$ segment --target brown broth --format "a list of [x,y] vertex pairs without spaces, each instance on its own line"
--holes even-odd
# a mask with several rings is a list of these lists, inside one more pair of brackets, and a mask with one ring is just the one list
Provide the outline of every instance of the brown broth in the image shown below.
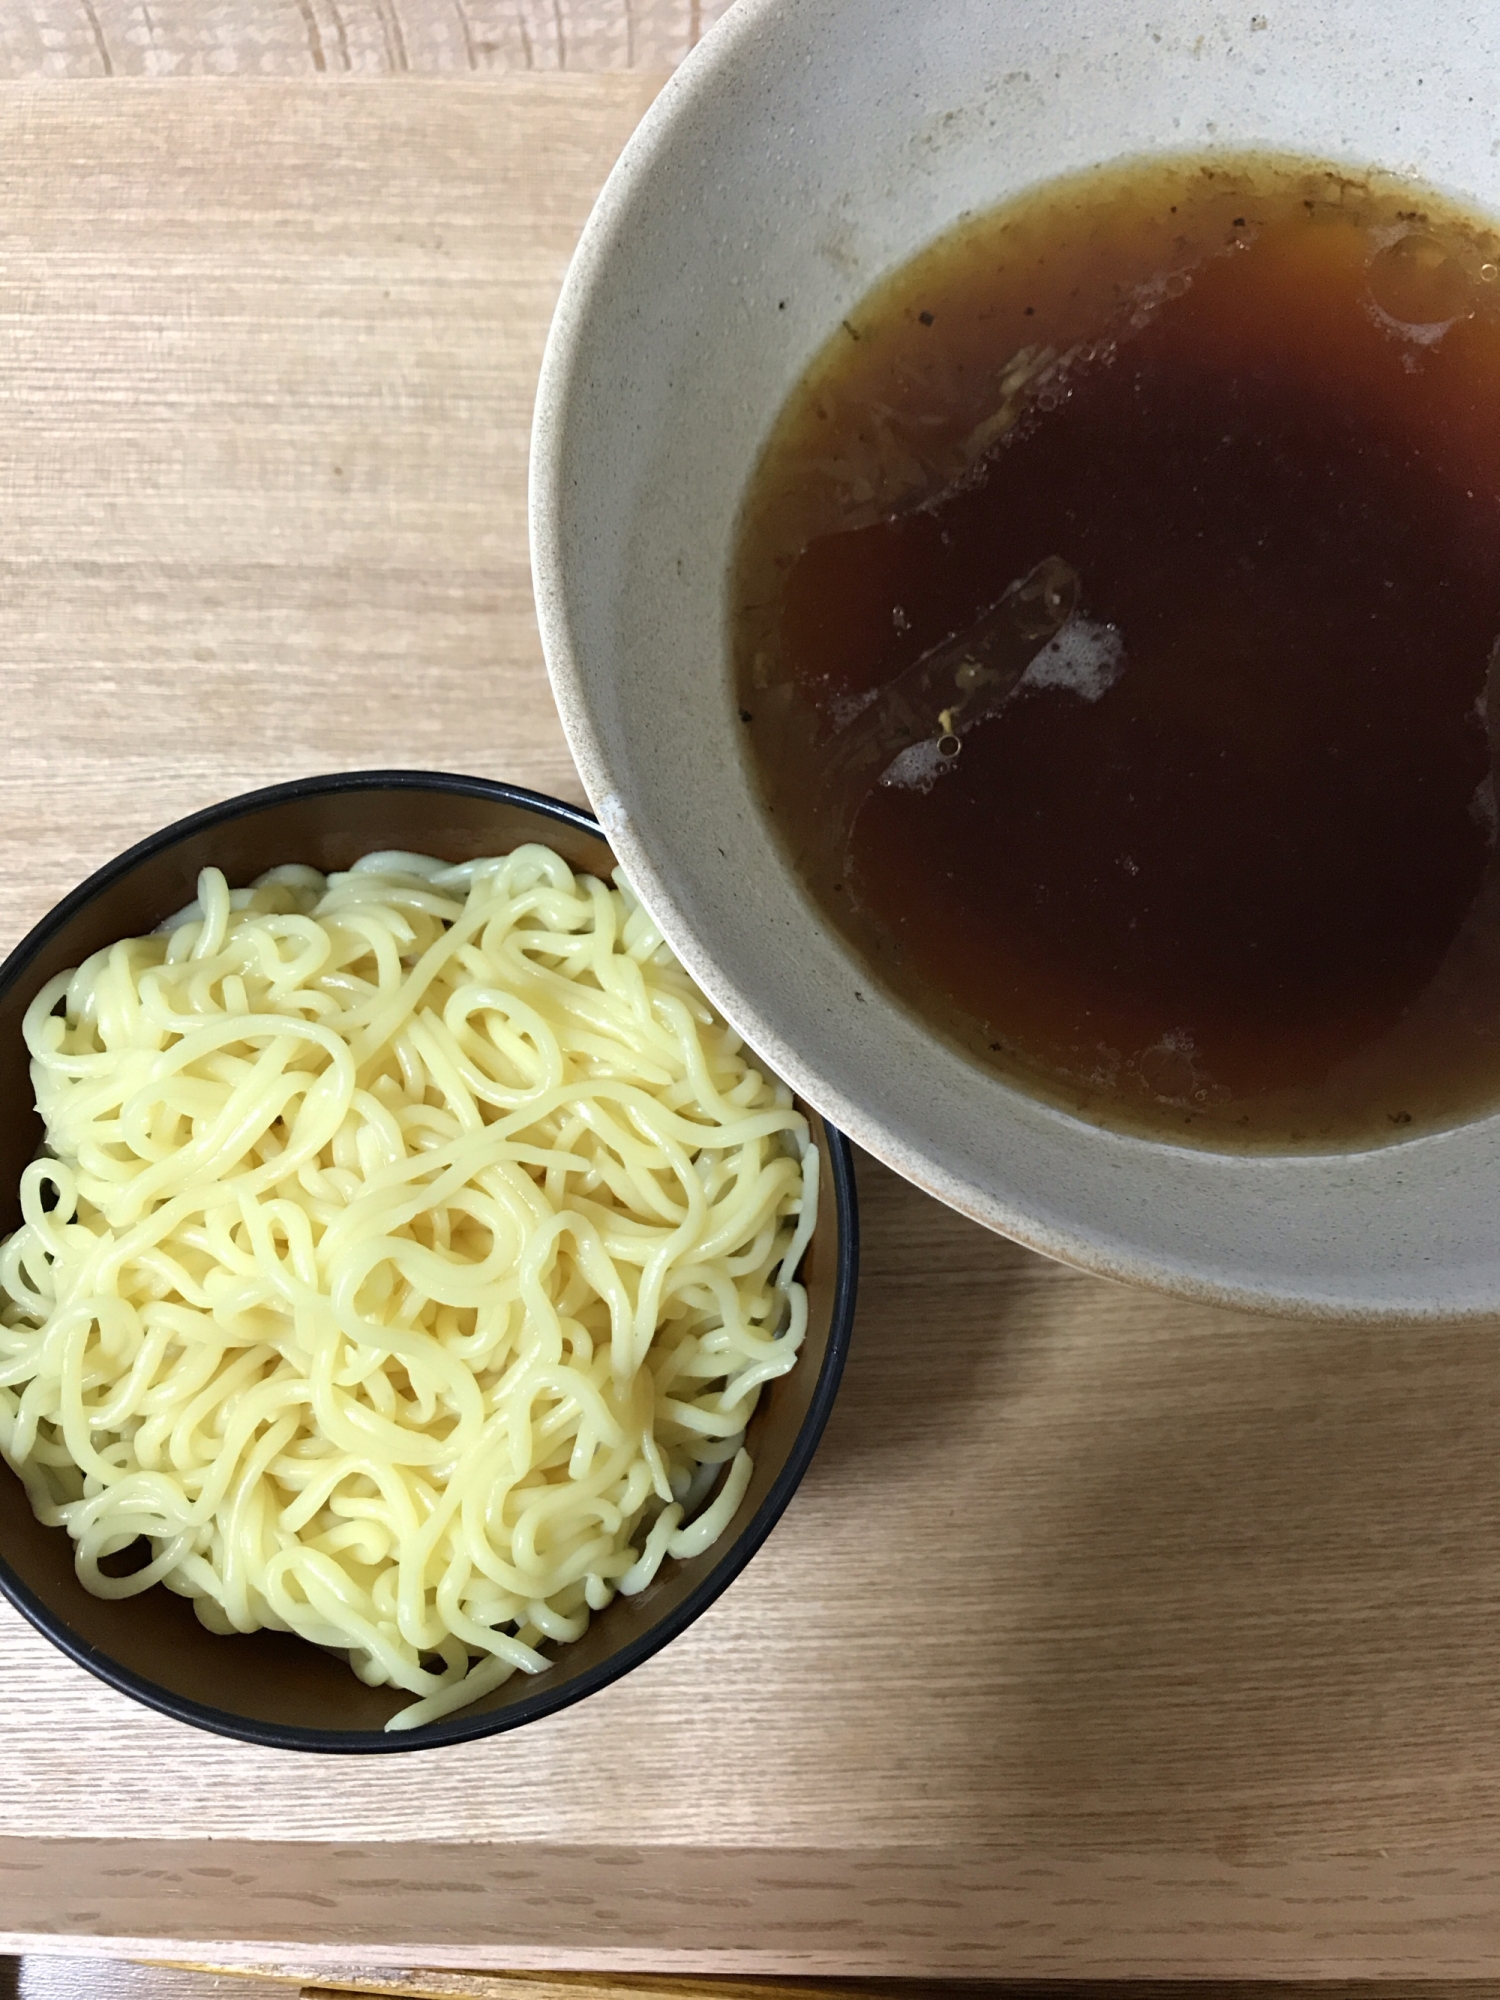
[[744,734],[767,809],[815,899],[885,986],[980,1059],[1035,1093],[1098,1121],[1219,1145],[1351,1147],[1470,1117],[1500,1100],[1500,871],[1496,865],[1497,701],[1489,701],[1500,616],[1500,241],[1488,225],[1392,180],[1354,181],[1305,162],[1258,158],[1144,163],[1072,180],[965,223],[888,281],[835,332],[780,417],[747,497],[733,588],[733,644]]

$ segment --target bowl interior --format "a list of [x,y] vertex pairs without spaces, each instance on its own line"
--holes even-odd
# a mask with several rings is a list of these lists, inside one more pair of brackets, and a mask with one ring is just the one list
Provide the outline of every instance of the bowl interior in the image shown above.
[[[25,1612],[77,1659],[114,1684],[188,1720],[261,1741],[314,1749],[401,1749],[488,1733],[562,1706],[646,1657],[690,1620],[754,1552],[794,1486],[818,1436],[837,1382],[852,1299],[852,1193],[846,1144],[812,1117],[822,1168],[818,1225],[803,1269],[811,1314],[799,1365],[765,1391],[748,1436],[755,1471],[734,1523],[715,1547],[688,1561],[665,1563],[655,1583],[634,1599],[617,1599],[540,1677],[517,1676],[469,1708],[420,1730],[383,1735],[384,1722],[410,1697],[362,1685],[342,1660],[284,1634],[217,1637],[200,1625],[187,1601],[159,1587],[119,1602],[94,1598],[77,1581],[67,1534],[38,1523],[18,1479],[0,1464],[0,1582]],[[502,786],[393,775],[292,785],[201,815],[127,855],[60,907],[0,970],[0,1196],[0,1237],[19,1223],[18,1177],[41,1143],[20,1021],[30,1000],[46,979],[120,937],[142,934],[193,899],[198,870],[211,862],[237,886],[279,863],[303,862],[331,872],[380,847],[432,853],[453,863],[543,840],[578,869],[608,878],[614,858],[586,815]]]
[[1500,58],[1500,12],[1446,6],[1415,13],[1390,0],[1303,0],[1211,20],[1187,0],[1066,0],[1043,9],[1015,0],[921,10],[897,0],[744,0],[659,100],[606,187],[565,288],[544,365],[533,446],[533,560],[548,664],[576,761],[614,846],[699,983],[793,1084],[869,1150],[956,1207],[1047,1252],[1108,1274],[1246,1306],[1375,1319],[1473,1316],[1500,1312],[1500,1118],[1358,1155],[1234,1157],[1098,1131],[984,1073],[874,986],[801,889],[771,836],[748,771],[729,677],[726,587],[740,499],[777,412],[811,357],[878,280],[960,218],[1054,175],[1150,152],[1273,150],[1404,172],[1484,210],[1500,211],[1500,99],[1476,86]]

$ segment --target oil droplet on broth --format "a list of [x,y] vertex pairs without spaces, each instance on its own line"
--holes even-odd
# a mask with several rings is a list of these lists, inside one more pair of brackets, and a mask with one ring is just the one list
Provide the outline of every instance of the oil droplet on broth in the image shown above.
[[1395,326],[1417,330],[1444,329],[1461,318],[1467,318],[1475,309],[1470,281],[1460,261],[1441,240],[1422,230],[1410,230],[1379,250],[1369,262],[1368,289],[1378,311]]

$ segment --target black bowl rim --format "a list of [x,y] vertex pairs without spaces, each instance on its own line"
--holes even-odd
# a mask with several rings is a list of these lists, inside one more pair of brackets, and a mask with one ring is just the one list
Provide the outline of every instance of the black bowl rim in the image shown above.
[[[824,1130],[833,1174],[838,1234],[832,1323],[820,1374],[796,1441],[760,1506],[721,1560],[661,1623],[566,1684],[542,1688],[500,1710],[467,1717],[463,1711],[415,1729],[394,1731],[334,1731],[259,1722],[180,1697],[81,1641],[0,1557],[0,1593],[70,1659],[116,1690],[171,1718],[218,1735],[268,1748],[332,1754],[400,1752],[476,1741],[559,1712],[616,1681],[661,1650],[699,1617],[739,1575],[765,1542],[807,1470],[828,1419],[843,1370],[856,1304],[859,1234],[852,1148],[842,1133],[815,1113]],[[172,823],[131,847],[91,875],[42,918],[0,964],[0,995],[20,979],[37,952],[74,914],[154,854],[193,833],[212,829],[242,815],[312,795],[396,789],[465,795],[519,807],[605,839],[601,826],[589,810],[512,783],[458,774],[392,769],[311,776],[243,793]]]

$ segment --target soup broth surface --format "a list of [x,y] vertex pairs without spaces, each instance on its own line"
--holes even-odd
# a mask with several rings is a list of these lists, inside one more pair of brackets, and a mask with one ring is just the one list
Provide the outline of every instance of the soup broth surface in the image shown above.
[[786,405],[747,495],[732,591],[734,666],[745,739],[767,810],[816,902],[887,989],[1021,1087],[1097,1121],[1218,1146],[1340,1148],[1404,1137],[1500,1102],[1500,889],[1495,768],[1500,712],[1500,239],[1489,224],[1392,180],[1355,180],[1298,160],[1216,158],[1143,163],[1060,183],[962,225],[885,283],[837,329]]

